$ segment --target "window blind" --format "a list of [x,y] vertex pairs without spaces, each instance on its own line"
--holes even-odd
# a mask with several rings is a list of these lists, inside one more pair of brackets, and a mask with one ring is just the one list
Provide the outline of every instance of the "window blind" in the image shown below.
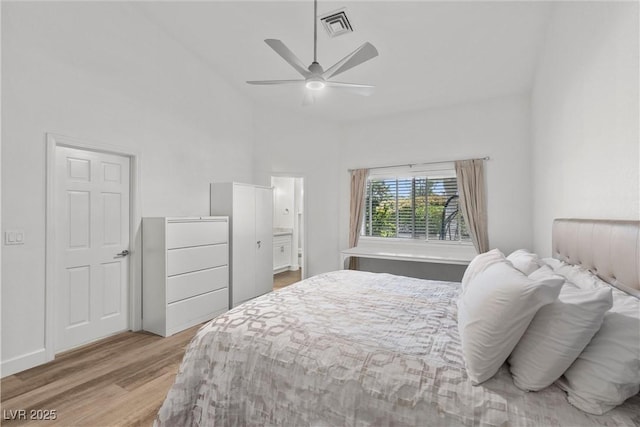
[[456,178],[445,173],[444,176],[371,176],[367,182],[363,227],[361,235],[374,237],[427,240],[468,241],[470,238],[465,226],[460,210]]

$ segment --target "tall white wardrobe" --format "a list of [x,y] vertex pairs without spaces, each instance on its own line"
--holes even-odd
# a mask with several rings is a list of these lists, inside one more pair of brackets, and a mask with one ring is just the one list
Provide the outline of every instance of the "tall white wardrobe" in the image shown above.
[[267,187],[231,182],[225,183],[212,183],[210,187],[211,193],[211,214],[229,216],[230,222],[230,298],[230,306],[234,307],[243,302],[271,291],[273,287],[273,192],[271,187]]

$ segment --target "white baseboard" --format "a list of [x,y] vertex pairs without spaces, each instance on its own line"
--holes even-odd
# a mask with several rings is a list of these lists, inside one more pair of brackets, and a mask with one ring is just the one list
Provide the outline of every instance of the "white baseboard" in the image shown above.
[[45,363],[48,361],[46,355],[45,349],[43,348],[38,350],[1,362],[0,367],[0,374],[2,378]]

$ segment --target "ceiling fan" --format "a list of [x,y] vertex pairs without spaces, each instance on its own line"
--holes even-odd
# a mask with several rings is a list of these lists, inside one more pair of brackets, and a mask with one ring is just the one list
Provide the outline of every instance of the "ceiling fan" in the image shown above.
[[314,0],[314,61],[307,67],[282,41],[275,39],[266,39],[265,42],[278,54],[302,75],[305,79],[289,80],[275,80],[247,81],[248,84],[257,85],[303,85],[310,91],[305,91],[304,106],[314,102],[313,91],[319,91],[327,87],[339,89],[360,95],[368,96],[372,94],[375,86],[364,84],[337,82],[329,79],[379,55],[372,43],[366,42],[325,71],[317,61],[317,0]]

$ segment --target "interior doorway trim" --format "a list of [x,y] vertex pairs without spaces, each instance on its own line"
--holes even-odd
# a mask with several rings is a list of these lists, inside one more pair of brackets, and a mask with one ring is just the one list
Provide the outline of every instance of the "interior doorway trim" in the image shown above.
[[60,146],[130,157],[130,214],[129,218],[130,244],[129,289],[129,314],[128,326],[132,331],[140,330],[142,325],[141,276],[142,269],[141,262],[141,245],[140,226],[141,222],[140,207],[140,153],[130,149],[92,141],[78,139],[52,133],[46,133],[46,209],[45,281],[45,357],[47,362],[55,358],[55,337],[56,333],[55,304],[56,239],[55,230],[55,198],[56,148]]
[[308,278],[307,257],[307,249],[308,245],[307,238],[307,219],[308,213],[307,202],[308,198],[306,193],[307,179],[306,175],[303,173],[275,172],[270,172],[269,180],[275,177],[280,178],[301,178],[303,187],[303,212],[302,227],[303,231],[302,242],[302,258],[300,268],[302,269],[301,280]]

